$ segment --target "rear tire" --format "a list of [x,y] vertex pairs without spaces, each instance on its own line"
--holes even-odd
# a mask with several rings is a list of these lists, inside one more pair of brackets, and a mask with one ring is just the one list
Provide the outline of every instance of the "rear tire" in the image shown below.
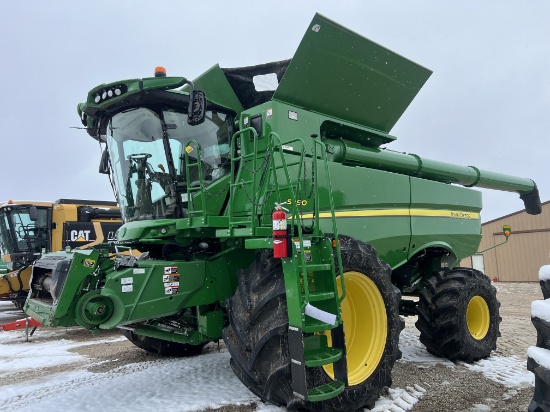
[[[249,389],[263,400],[286,407],[290,410],[315,411],[354,411],[360,408],[373,406],[383,387],[391,385],[391,371],[395,362],[401,355],[398,346],[399,335],[405,324],[397,313],[401,292],[390,283],[391,269],[386,263],[378,259],[376,252],[371,246],[348,237],[341,236],[342,254],[344,273],[350,274],[347,296],[342,305],[344,324],[347,339],[348,365],[351,384],[339,396],[324,401],[311,403],[294,397],[291,386],[290,360],[288,346],[288,319],[285,287],[281,261],[273,258],[271,252],[257,252],[255,262],[247,270],[239,272],[237,293],[227,301],[229,323],[222,334],[231,356],[231,366],[236,375]],[[324,367],[308,368],[308,387],[316,387],[332,381]],[[376,363],[364,374],[359,367],[364,366],[366,360]],[[370,312],[365,319],[378,321],[379,324],[369,325],[364,321],[363,312]],[[360,333],[370,326],[370,333]],[[375,295],[373,303],[368,299]],[[361,310],[350,313],[355,308]],[[385,340],[376,342],[381,337]]]
[[415,325],[420,332],[420,340],[430,353],[447,358],[452,361],[460,360],[470,363],[489,356],[492,350],[496,350],[496,342],[499,335],[499,326],[501,319],[499,315],[500,304],[496,297],[496,289],[491,284],[489,278],[477,270],[465,268],[457,268],[440,272],[434,272],[434,276],[424,282],[424,288],[421,292],[418,307],[418,319]]
[[187,357],[199,355],[206,344],[195,345],[185,344],[168,341],[136,334],[132,331],[124,329],[120,329],[125,337],[136,346],[150,353],[162,356],[166,356]]

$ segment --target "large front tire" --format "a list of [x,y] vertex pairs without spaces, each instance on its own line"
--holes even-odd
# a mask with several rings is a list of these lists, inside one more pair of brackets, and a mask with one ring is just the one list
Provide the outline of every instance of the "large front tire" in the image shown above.
[[465,268],[435,272],[431,278],[424,282],[424,288],[420,294],[416,326],[420,332],[420,340],[426,347],[429,352],[453,361],[461,360],[470,363],[489,356],[492,350],[496,350],[496,342],[499,335],[499,324],[501,320],[499,313],[500,304],[496,297],[496,289],[491,284],[489,278],[477,270]]
[[[271,252],[257,252],[256,261],[247,270],[239,272],[239,285],[236,294],[227,301],[229,324],[224,330],[223,337],[231,355],[231,366],[237,376],[249,389],[263,400],[295,410],[322,411],[354,411],[362,407],[372,407],[383,387],[391,385],[391,371],[395,362],[401,356],[397,343],[404,324],[398,313],[400,291],[391,284],[391,269],[386,263],[378,259],[376,252],[371,246],[347,237],[341,237],[343,266],[345,276],[349,274],[349,282],[346,282],[347,296],[342,305],[350,385],[337,397],[324,401],[312,403],[303,401],[294,396],[291,386],[290,360],[288,346],[288,316],[282,266],[280,260],[273,258]],[[308,388],[316,387],[332,381],[330,368],[308,368]]]

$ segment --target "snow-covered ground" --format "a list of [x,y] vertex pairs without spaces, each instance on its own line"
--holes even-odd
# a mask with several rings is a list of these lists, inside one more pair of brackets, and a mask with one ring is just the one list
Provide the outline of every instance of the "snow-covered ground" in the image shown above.
[[[257,411],[268,412],[281,411],[285,409],[264,404],[241,384],[229,367],[229,355],[226,351],[209,353],[198,357],[181,359],[165,358],[127,364],[100,372],[89,372],[90,363],[85,357],[76,353],[75,349],[91,345],[115,344],[126,338],[115,336],[107,339],[90,341],[55,340],[55,331],[42,330],[26,344],[23,331],[0,332],[0,410],[13,411],[57,411],[61,408],[66,411],[173,411],[199,411],[208,407],[215,408],[230,404],[235,405],[257,403]],[[469,369],[480,372],[488,379],[505,385],[513,395],[514,389],[534,385],[534,375],[526,370],[526,361],[517,357],[496,355],[471,365],[464,365]],[[430,390],[412,381],[409,386],[389,389],[388,393],[377,401],[374,411],[408,411]],[[404,356],[401,361],[427,366],[439,364],[447,368],[456,368],[461,366],[429,354],[413,332],[407,329],[401,333],[400,346]],[[49,374],[32,374],[38,368],[48,368]],[[81,368],[63,369],[70,364],[82,364]],[[478,410],[489,410],[480,405]],[[0,324],[3,314],[0,310]],[[9,376],[10,382],[4,381]]]
[[[72,330],[43,328],[38,331],[26,344],[23,331],[0,332],[0,411],[117,411],[198,411],[230,405],[257,405],[257,407],[242,407],[247,411],[277,412],[285,409],[264,404],[237,379],[229,366],[229,356],[222,344],[220,353],[214,345],[201,356],[187,359],[161,358],[145,354],[116,333],[91,337],[88,332],[77,329]],[[430,355],[419,341],[413,318],[406,318],[406,329],[401,333],[400,348],[404,356],[396,363],[393,374],[394,383],[377,402],[373,410],[377,412],[429,411],[451,409],[472,412],[482,412],[494,410],[526,410],[534,389],[534,375],[526,369],[527,349],[536,342],[536,331],[530,321],[532,301],[542,298],[539,284],[514,284],[496,283],[503,318],[497,351],[488,359],[471,364],[455,363]],[[13,320],[20,315],[10,302],[0,302],[0,323]]]

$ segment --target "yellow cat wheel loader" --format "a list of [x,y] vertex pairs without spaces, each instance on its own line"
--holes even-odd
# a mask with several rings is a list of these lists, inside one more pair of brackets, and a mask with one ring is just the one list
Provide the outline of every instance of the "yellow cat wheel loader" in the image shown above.
[[[12,300],[18,308],[22,307],[29,289],[29,282],[32,271],[32,264],[43,254],[68,248],[87,248],[103,243],[115,240],[115,232],[122,225],[120,212],[116,202],[88,200],[60,199],[54,202],[40,201],[9,201],[0,203],[0,252],[2,256],[2,264],[0,268],[5,268],[0,273],[0,300]],[[45,288],[50,287],[46,283]]]

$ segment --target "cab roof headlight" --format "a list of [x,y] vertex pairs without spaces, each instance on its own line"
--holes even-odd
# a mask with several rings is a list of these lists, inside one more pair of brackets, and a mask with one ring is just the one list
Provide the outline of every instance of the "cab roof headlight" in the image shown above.
[[96,95],[94,99],[95,103],[99,103],[101,99],[100,95],[98,95],[100,94]]
[[112,97],[113,95],[113,90],[109,90],[107,93],[108,97]]
[[117,87],[114,91],[115,95],[116,95],[118,96],[122,94],[122,91],[118,88]]

